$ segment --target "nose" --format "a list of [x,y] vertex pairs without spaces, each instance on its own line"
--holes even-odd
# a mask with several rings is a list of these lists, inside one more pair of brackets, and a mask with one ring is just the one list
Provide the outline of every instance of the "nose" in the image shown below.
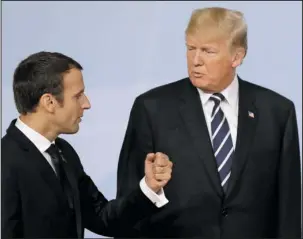
[[91,107],[90,101],[89,100],[87,96],[85,94],[85,99],[82,106],[83,109],[90,109]]
[[203,65],[202,55],[200,50],[197,50],[195,53],[194,57],[193,62],[195,66]]

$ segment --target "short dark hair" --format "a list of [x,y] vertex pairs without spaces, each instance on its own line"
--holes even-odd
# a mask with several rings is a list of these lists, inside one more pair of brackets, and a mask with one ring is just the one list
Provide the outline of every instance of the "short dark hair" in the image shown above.
[[14,98],[17,109],[20,114],[24,114],[34,112],[42,95],[46,93],[50,93],[60,101],[63,101],[63,74],[74,68],[81,70],[83,69],[81,65],[73,59],[63,54],[56,52],[49,52],[43,51],[41,52],[35,53],[22,60],[17,67],[14,73],[13,86]]

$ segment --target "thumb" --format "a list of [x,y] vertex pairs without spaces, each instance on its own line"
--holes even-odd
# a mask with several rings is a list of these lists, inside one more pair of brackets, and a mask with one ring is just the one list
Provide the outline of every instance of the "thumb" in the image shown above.
[[148,155],[147,153],[146,160],[148,163],[153,163],[155,159],[155,154],[153,153],[149,153]]

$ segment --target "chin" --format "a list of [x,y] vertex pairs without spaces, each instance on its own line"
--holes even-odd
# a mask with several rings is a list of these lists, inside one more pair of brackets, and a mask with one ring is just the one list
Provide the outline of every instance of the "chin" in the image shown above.
[[190,77],[190,80],[193,85],[198,88],[202,90],[209,91],[211,87],[211,83],[210,85],[209,83],[206,79],[200,78]]
[[79,130],[79,126],[76,127],[72,129],[65,130],[63,133],[66,134],[76,134]]
[[78,127],[72,131],[71,134],[75,134],[79,131],[79,127]]

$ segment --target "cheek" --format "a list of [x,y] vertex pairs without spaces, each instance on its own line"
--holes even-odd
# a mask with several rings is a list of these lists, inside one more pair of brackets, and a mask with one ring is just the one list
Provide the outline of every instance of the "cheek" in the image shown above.
[[196,54],[198,54],[193,51],[189,52],[186,53],[187,62],[193,64],[194,64],[195,56]]
[[207,70],[208,74],[213,75],[217,75],[220,71],[221,66],[221,62],[219,60],[215,59],[208,59],[204,61],[204,65]]
[[205,61],[205,65],[209,72],[210,73],[214,75],[220,75],[226,71],[228,64],[225,60],[221,59],[207,59],[209,60]]
[[192,66],[192,61],[193,63],[192,58],[188,53],[187,56],[187,63],[189,67]]
[[61,116],[60,114],[62,121],[68,122],[76,120],[75,119],[78,115],[78,114],[80,107],[76,104],[69,104],[64,107],[64,111],[63,109]]

